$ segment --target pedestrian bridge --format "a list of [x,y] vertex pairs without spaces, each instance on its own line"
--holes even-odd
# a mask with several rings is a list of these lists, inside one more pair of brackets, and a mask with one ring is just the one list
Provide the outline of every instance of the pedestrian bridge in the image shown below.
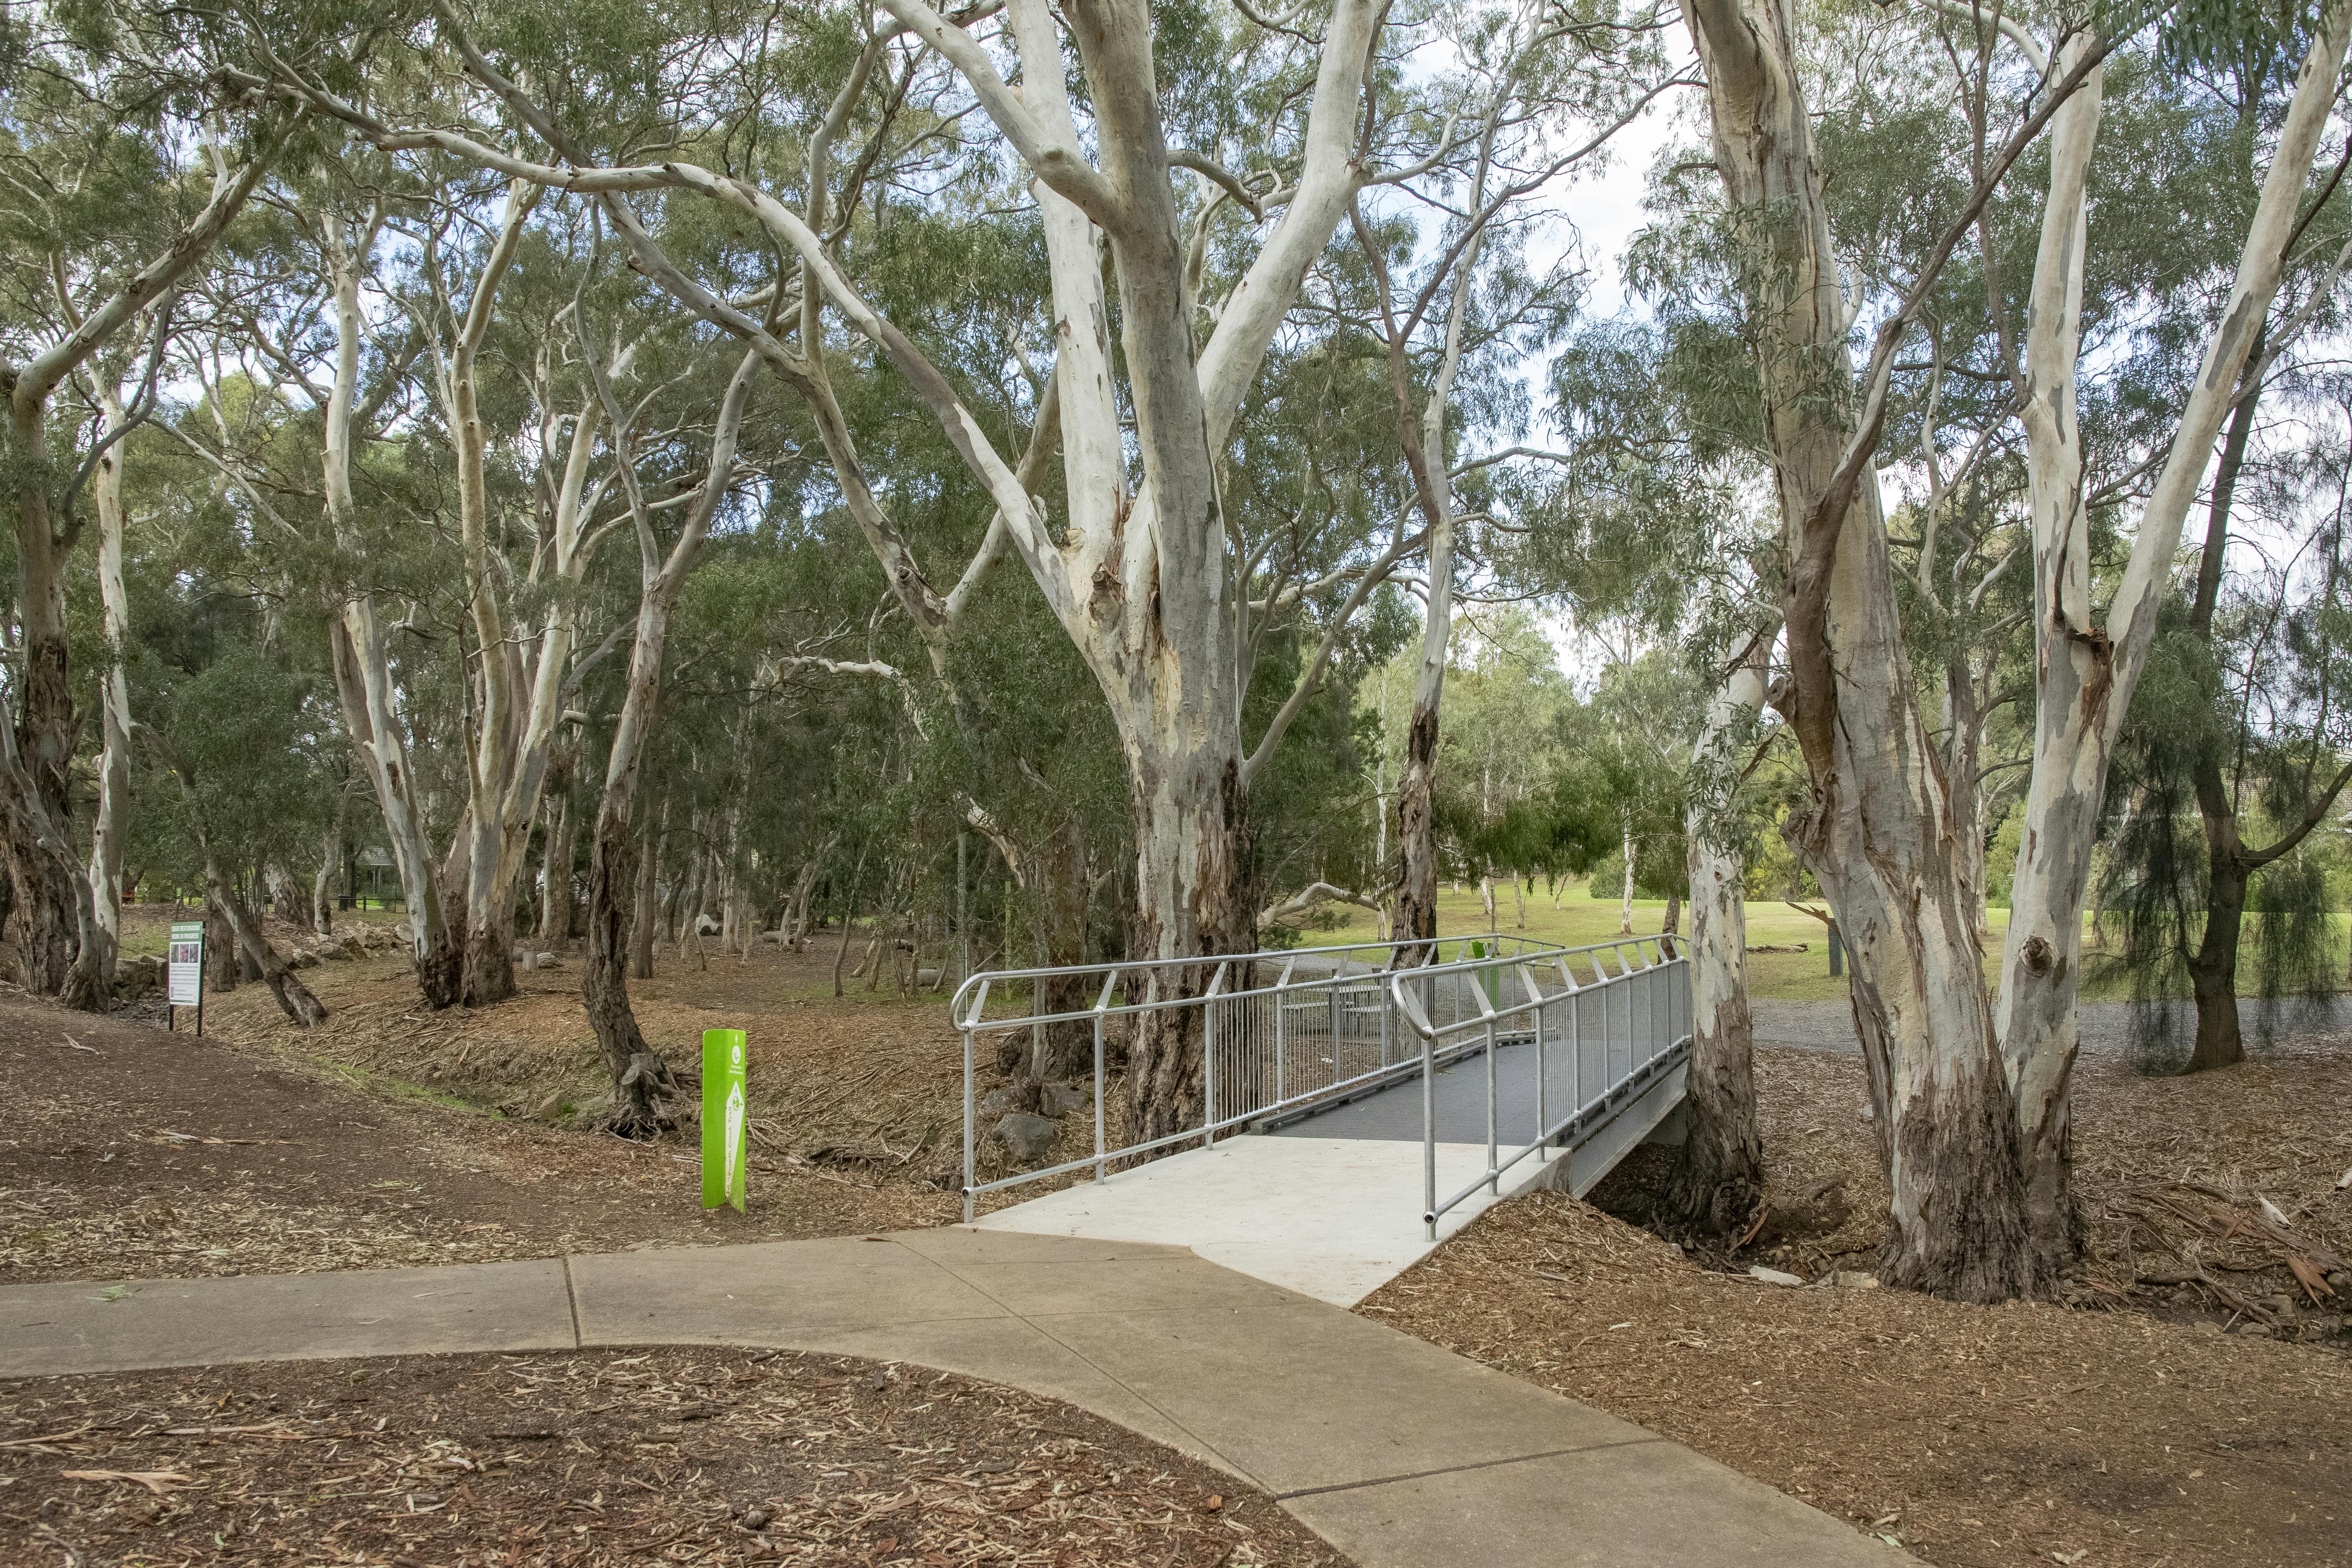
[[[1582,1195],[1644,1139],[1674,1136],[1685,1089],[1691,1014],[1688,960],[1672,937],[1629,938],[1578,948],[1490,936],[1268,952],[1182,963],[1143,963],[974,973],[957,993],[952,1013],[964,1044],[964,1190],[966,1220],[986,1229],[1181,1245],[1217,1263],[1328,1301],[1352,1306],[1500,1199],[1546,1185]],[[980,1075],[996,1064],[1000,1042],[1041,1051],[1049,1030],[1092,1033],[1092,1152],[1077,1160],[982,1181],[985,1127],[976,1113]],[[1188,1130],[1145,1142],[1127,1138],[1102,1087],[1116,1052],[1142,1028],[1198,1028],[1202,1047],[1202,1116]],[[1048,1184],[1039,1196],[982,1212],[989,1195]],[[1087,1005],[1044,1012],[1034,997],[1086,997]]]

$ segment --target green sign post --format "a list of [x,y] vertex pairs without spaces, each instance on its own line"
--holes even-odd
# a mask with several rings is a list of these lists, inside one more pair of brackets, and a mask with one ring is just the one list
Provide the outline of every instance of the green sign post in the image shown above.
[[712,1029],[704,1031],[702,1057],[702,1202],[706,1210],[730,1204],[739,1213],[745,1209],[748,1142],[746,1096],[746,1035],[740,1029]]

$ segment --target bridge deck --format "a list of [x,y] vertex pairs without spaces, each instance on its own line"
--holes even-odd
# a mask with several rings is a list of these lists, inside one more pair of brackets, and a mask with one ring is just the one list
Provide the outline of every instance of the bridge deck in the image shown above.
[[[1422,1222],[1425,1174],[1421,1084],[1417,1076],[1257,1136],[1237,1136],[1113,1174],[1103,1184],[1081,1183],[980,1217],[982,1228],[1186,1246],[1211,1261],[1321,1300],[1351,1306],[1433,1249]],[[1502,1176],[1499,1194],[1482,1192],[1441,1217],[1439,1239],[1456,1233],[1493,1203],[1549,1183],[1581,1194],[1670,1116],[1683,1098],[1683,1072],[1675,1065],[1643,1081],[1579,1130],[1570,1148],[1531,1155]],[[1486,1170],[1486,1071],[1481,1056],[1443,1068],[1436,1077],[1438,1188],[1443,1194],[1458,1192]],[[1499,1047],[1495,1063],[1498,1131],[1506,1154],[1536,1138],[1533,1044]],[[1566,1047],[1546,1043],[1547,1103],[1555,1122],[1570,1110],[1576,1061]],[[1598,1043],[1587,1046],[1584,1066],[1595,1082],[1600,1072]]]

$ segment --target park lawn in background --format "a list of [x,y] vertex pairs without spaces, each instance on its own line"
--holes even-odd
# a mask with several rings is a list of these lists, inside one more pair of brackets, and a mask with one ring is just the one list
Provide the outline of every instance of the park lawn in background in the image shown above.
[[[1750,900],[1747,906],[1747,932],[1749,947],[1807,944],[1807,952],[1790,953],[1753,952],[1748,957],[1750,996],[1759,1001],[1845,1002],[1846,982],[1829,977],[1824,924],[1779,900]],[[1551,892],[1541,884],[1525,899],[1525,925],[1507,884],[1497,887],[1496,929],[1505,936],[1524,936],[1572,947],[1611,941],[1620,936],[1621,901],[1616,898],[1592,899],[1581,879],[1564,886],[1559,910],[1553,910]],[[1459,893],[1442,884],[1439,898],[1440,936],[1474,935],[1490,929],[1476,889],[1466,884]],[[1355,908],[1329,930],[1311,929],[1300,934],[1303,945],[1374,940],[1378,928],[1370,911]],[[2102,949],[2089,939],[2085,918],[2086,945],[2093,959],[2083,994],[2085,1000],[2129,1000],[2128,977],[2101,971],[2096,961]],[[1998,986],[2000,949],[2011,911],[1996,906],[1987,912],[1990,933],[1984,949],[1987,985]],[[2240,994],[2258,995],[2261,977],[2253,961],[2255,915],[2250,915],[2240,970]],[[1665,910],[1664,900],[1636,899],[1632,920],[1636,936],[1658,932]],[[2331,915],[2332,939],[2339,972],[2344,964],[2347,916]],[[1688,904],[1684,905],[1678,924],[1687,933]]]

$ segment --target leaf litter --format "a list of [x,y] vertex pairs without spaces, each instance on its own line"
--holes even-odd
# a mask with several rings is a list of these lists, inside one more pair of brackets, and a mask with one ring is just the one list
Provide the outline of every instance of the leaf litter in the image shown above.
[[[1826,1182],[1843,1182],[1851,1210],[1812,1208],[1828,1230],[1765,1225],[1752,1255],[1681,1247],[1619,1215],[1646,1216],[1668,1154],[1653,1149],[1580,1203],[1549,1192],[1501,1204],[1358,1308],[1384,1322],[1655,1430],[1946,1568],[2060,1562],[2093,1568],[2347,1568],[2352,1559],[2352,1363],[2341,1330],[2342,1289],[2311,1300],[2290,1259],[2325,1269],[2345,1252],[2352,1205],[2332,1184],[2352,1150],[2352,1051],[2321,1041],[2196,1079],[2155,1079],[2090,1059],[2081,1067],[2074,1141],[2092,1263],[2066,1300],[1982,1309],[1892,1289],[1864,1288],[1885,1203],[1858,1058],[1770,1047],[1756,1052],[1770,1201],[1793,1214]],[[2273,1321],[2231,1310],[2200,1279],[2166,1283],[2185,1256]],[[1769,1288],[1744,1277],[1757,1257],[1804,1276],[1811,1288]]]
[[662,1349],[646,1352],[425,1357],[58,1378],[0,1385],[0,1469],[17,1484],[0,1490],[0,1562],[68,1558],[83,1563],[278,1562],[466,1564],[812,1563],[1147,1565],[1162,1568],[1345,1568],[1346,1562],[1261,1493],[1109,1423],[1055,1401],[925,1369],[809,1354]]

